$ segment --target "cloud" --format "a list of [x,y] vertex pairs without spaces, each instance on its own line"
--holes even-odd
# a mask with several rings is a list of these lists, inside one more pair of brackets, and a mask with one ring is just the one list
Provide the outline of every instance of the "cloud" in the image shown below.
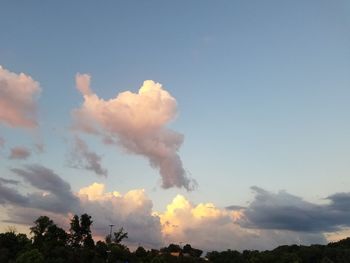
[[[137,189],[129,191],[123,195],[117,192],[106,192],[103,184],[96,183],[81,189],[75,194],[73,194],[62,179],[57,179],[57,176],[51,171],[43,167],[26,167],[25,170],[13,170],[18,175],[27,179],[34,188],[44,190],[43,192],[33,192],[26,195],[21,195],[15,190],[5,186],[0,183],[0,204],[7,206],[7,222],[30,225],[35,219],[41,215],[48,215],[57,222],[61,222],[63,227],[68,228],[70,219],[73,214],[78,214],[87,213],[93,217],[93,225],[92,230],[95,237],[104,239],[109,232],[109,225],[112,224],[116,225],[115,231],[122,226],[129,235],[127,242],[132,245],[136,246],[140,243],[147,247],[159,247],[163,245],[160,220],[158,216],[153,214],[153,204],[142,189]],[[54,185],[57,185],[58,190],[54,190]]]
[[4,186],[2,181],[0,181],[0,204],[8,204],[23,205],[27,205],[28,202],[25,196],[23,196],[14,189]]
[[28,158],[31,154],[31,153],[27,148],[23,147],[13,147],[15,148],[11,148],[11,152],[9,156],[9,159],[16,159],[23,160]]
[[150,247],[158,247],[162,245],[161,225],[158,216],[154,215],[152,210],[153,204],[151,200],[146,195],[143,189],[137,189],[129,191],[123,195],[115,191],[113,192],[106,192],[104,184],[94,183],[93,184],[80,190],[78,194],[81,202],[81,206],[84,211],[91,215],[94,220],[94,235],[105,237],[109,232],[109,225],[112,224],[116,225],[116,228],[123,227],[128,233],[129,237],[127,241],[131,244],[138,245],[136,244],[141,243],[145,246]]
[[2,221],[4,222],[12,224],[29,225],[33,225],[34,220],[35,220],[39,217],[45,215],[47,216],[60,226],[67,229],[69,228],[69,221],[70,217],[65,214],[58,214],[54,212],[44,210],[36,208],[24,206],[19,208],[15,206],[12,206],[7,208],[7,219]]
[[71,157],[69,161],[69,165],[72,167],[77,168],[89,170],[100,176],[106,176],[109,174],[108,173],[107,169],[103,168],[101,164],[101,156],[89,150],[88,146],[83,140],[78,137],[76,137],[74,143],[74,148],[72,152]]
[[79,109],[75,109],[72,114],[75,122],[75,127],[81,131],[101,136],[104,141],[112,142],[117,141],[119,145],[129,153],[140,155],[146,157],[149,161],[151,166],[159,170],[162,180],[162,188],[183,187],[188,190],[192,190],[196,183],[187,177],[178,153],[179,149],[183,142],[183,135],[167,128],[166,125],[176,117],[177,105],[176,101],[160,84],[150,80],[144,82],[138,93],[133,93],[129,91],[123,92],[113,99],[105,100],[98,97],[90,88],[90,76],[85,74],[77,74],[76,79],[76,84],[78,89],[82,94],[84,98],[84,103]]
[[68,183],[62,179],[50,169],[37,165],[27,165],[20,169],[11,170],[30,184],[34,191],[24,195],[7,186],[7,179],[0,181],[0,203],[7,208],[7,220],[14,223],[31,224],[34,219],[40,215],[48,215],[58,221],[64,223],[63,227],[69,227],[69,221],[73,214],[89,213],[94,221],[92,229],[95,237],[104,238],[109,232],[108,225],[113,224],[117,227],[124,227],[129,234],[128,244],[136,246],[140,243],[147,247],[158,248],[171,243],[189,243],[193,246],[207,251],[233,249],[241,250],[246,249],[271,249],[284,244],[305,244],[326,243],[326,237],[331,233],[338,233],[350,225],[349,215],[350,193],[337,193],[326,198],[330,203],[321,205],[311,203],[283,191],[272,193],[254,186],[255,198],[247,207],[233,206],[226,208],[221,208],[212,203],[204,203],[194,204],[182,195],[177,195],[163,212],[154,212],[153,203],[147,196],[143,189],[135,189],[122,194],[117,191],[107,192],[105,184],[95,183],[80,189],[77,193],[73,193]]
[[350,193],[340,193],[332,195],[326,198],[330,204],[314,204],[306,201],[299,197],[290,194],[284,191],[276,193],[272,193],[257,187],[252,187],[256,195],[253,201],[244,212],[246,218],[241,222],[242,226],[260,229],[268,229],[285,230],[305,232],[329,232],[341,230],[343,226],[350,226]]
[[45,151],[45,145],[42,143],[36,143],[34,146],[34,148],[36,152],[37,153],[41,154],[42,153]]
[[11,169],[11,171],[37,189],[42,190],[41,192],[36,192],[28,194],[28,198],[30,201],[30,206],[35,208],[39,208],[48,211],[60,213],[66,213],[70,211],[79,211],[80,207],[78,198],[72,193],[70,185],[62,179],[56,174],[51,170],[45,167],[38,165],[26,165],[23,169],[15,168]]
[[38,123],[36,117],[36,107],[37,109],[36,99],[40,91],[39,83],[34,80],[29,76],[23,73],[18,74],[11,72],[0,66],[0,122],[11,127],[30,128],[37,127]]
[[3,148],[5,145],[5,141],[1,136],[0,138],[0,148]]
[[19,181],[11,179],[7,179],[0,177],[0,183],[7,184],[18,185],[19,183]]
[[189,243],[194,246],[209,251],[213,250],[236,249],[240,250],[247,249],[261,249],[259,250],[271,249],[279,245],[283,244],[304,243],[302,244],[320,243],[324,243],[325,239],[322,233],[304,233],[289,231],[282,231],[259,229],[251,229],[243,227],[238,222],[246,216],[240,207],[239,210],[230,210],[219,208],[211,203],[202,203],[195,205],[188,201],[184,196],[178,195],[167,207],[165,212],[159,214],[161,220],[164,239],[166,243],[177,243],[184,242]]

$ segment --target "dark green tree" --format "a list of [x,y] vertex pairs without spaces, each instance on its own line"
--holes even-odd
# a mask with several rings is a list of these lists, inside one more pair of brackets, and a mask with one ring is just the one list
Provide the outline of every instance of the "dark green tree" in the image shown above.
[[148,254],[146,250],[141,246],[140,246],[136,249],[135,253],[134,253],[137,258],[141,259],[146,258]]
[[70,243],[74,248],[78,248],[82,247],[87,248],[93,248],[94,246],[94,242],[92,238],[91,231],[91,226],[93,222],[88,214],[84,214],[80,216],[80,221],[78,216],[76,215],[75,214],[71,220],[70,227]]
[[31,243],[30,241],[25,234],[17,234],[14,232],[8,232],[4,233],[0,233],[0,262],[7,262],[15,259],[17,255],[30,248],[31,247]]
[[31,249],[33,250],[29,250],[20,255],[16,260],[16,263],[45,263],[43,255],[40,253],[38,249]]
[[45,262],[50,263],[66,262],[69,257],[69,250],[67,246],[68,240],[68,236],[66,232],[61,228],[56,225],[51,219],[46,216],[41,216],[34,222],[34,226],[30,228],[33,235],[33,246],[38,249],[40,253],[44,256]]
[[192,248],[190,244],[186,244],[183,248],[182,252],[185,254],[189,254],[191,257],[195,257],[197,258],[201,256],[203,252],[202,250],[194,248]]
[[30,228],[31,235],[32,233],[33,235],[33,245],[38,248],[41,248],[43,244],[44,236],[47,233],[48,229],[54,225],[53,221],[48,217],[46,216],[41,216],[36,220],[34,222],[34,226]]

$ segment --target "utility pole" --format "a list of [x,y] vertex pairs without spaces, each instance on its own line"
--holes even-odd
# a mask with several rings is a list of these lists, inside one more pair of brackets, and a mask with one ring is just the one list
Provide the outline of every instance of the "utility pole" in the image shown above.
[[111,242],[112,242],[112,229],[114,225],[112,224],[108,225],[110,226],[110,236],[109,234]]

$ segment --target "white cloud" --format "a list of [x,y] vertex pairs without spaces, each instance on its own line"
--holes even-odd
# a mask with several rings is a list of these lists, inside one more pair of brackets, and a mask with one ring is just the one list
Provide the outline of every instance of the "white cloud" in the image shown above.
[[129,91],[123,92],[119,94],[115,98],[108,100],[101,99],[90,89],[90,76],[85,74],[77,74],[76,79],[76,84],[78,89],[82,94],[84,98],[84,103],[79,109],[75,109],[72,114],[75,122],[75,127],[79,130],[87,133],[98,134],[106,141],[111,142],[117,141],[121,147],[128,152],[146,157],[149,161],[152,167],[159,169],[162,179],[162,188],[179,187],[185,187],[188,191],[192,189],[195,183],[187,177],[182,162],[178,153],[180,147],[183,141],[183,135],[167,128],[166,125],[176,117],[177,105],[176,101],[167,91],[163,89],[162,85],[151,80],[145,81],[137,93],[133,93]]
[[153,215],[152,209],[153,203],[146,195],[143,189],[132,190],[123,195],[117,192],[105,192],[105,186],[102,184],[95,183],[80,190],[78,194],[81,201],[82,210],[91,215],[94,221],[94,234],[103,237],[109,233],[109,225],[114,224],[117,228],[122,227],[128,232],[129,236],[128,242],[135,244],[140,243],[146,246],[153,247],[158,247],[162,244],[161,227],[159,219],[157,216]]

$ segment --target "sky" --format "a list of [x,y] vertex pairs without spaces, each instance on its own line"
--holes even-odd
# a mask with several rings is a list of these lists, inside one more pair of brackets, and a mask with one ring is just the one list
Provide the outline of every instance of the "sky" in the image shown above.
[[301,244],[324,243],[346,237],[350,232],[350,103],[350,5],[348,1],[200,1],[64,1],[33,1],[5,1],[1,3],[0,16],[0,230],[4,231],[11,225],[24,232],[39,215],[47,215],[67,230],[71,215],[89,213],[94,220],[93,231],[96,238],[102,238],[109,233],[109,223],[124,227],[129,234],[128,244],[157,248],[173,243],[188,243],[203,250],[248,249],[270,249],[283,244]]

